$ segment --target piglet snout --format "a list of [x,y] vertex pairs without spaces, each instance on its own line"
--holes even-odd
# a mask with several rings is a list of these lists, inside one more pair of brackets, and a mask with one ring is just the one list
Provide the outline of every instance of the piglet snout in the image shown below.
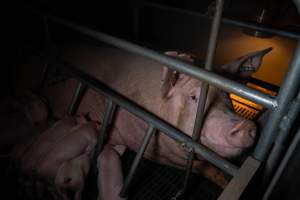
[[255,140],[256,134],[256,128],[255,124],[251,121],[247,120],[243,120],[236,125],[234,127],[231,131],[227,136],[227,138],[226,138],[228,143],[235,147],[242,148],[247,148],[252,146]]

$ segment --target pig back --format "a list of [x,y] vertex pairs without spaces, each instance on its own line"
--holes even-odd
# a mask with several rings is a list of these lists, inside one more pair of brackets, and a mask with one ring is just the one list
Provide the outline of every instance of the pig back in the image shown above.
[[159,115],[159,109],[161,101],[162,101],[160,93],[161,82],[160,79],[163,66],[158,63],[137,55],[132,54],[115,48],[102,48],[94,46],[81,45],[77,45],[74,47],[70,47],[64,50],[64,59],[68,62],[94,77],[131,100],[144,107],[148,110],[158,115]]

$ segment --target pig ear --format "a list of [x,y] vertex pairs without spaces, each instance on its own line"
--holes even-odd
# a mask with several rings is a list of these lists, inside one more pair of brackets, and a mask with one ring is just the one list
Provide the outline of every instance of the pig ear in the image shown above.
[[[177,72],[174,70],[167,68],[169,67],[164,66],[162,71],[161,82],[161,93],[163,98],[165,98],[168,94],[169,92],[175,84],[177,79],[177,75],[176,77]],[[165,56],[166,55],[177,58],[176,57],[178,56],[178,52],[174,51],[167,51],[169,52],[165,52]]]
[[[162,84],[161,85],[161,93],[163,98],[165,98],[168,96],[170,96],[170,94],[169,94],[172,88],[174,87],[179,76],[179,74],[177,71],[170,69],[167,67],[163,67],[163,69],[161,79]],[[178,52],[176,51],[169,51],[164,53],[167,55],[171,57],[177,58],[187,62],[192,62],[194,61],[191,55],[184,53],[178,54]]]
[[270,48],[265,49],[263,50],[250,53],[239,58],[228,64],[224,65],[220,67],[220,71],[224,71],[228,73],[233,75],[237,75],[243,77],[248,77],[258,70],[262,63],[263,58],[266,54],[272,50],[271,46]]

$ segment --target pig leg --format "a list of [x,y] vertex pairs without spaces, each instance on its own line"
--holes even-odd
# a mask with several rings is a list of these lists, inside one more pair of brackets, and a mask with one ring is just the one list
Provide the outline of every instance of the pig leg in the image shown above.
[[98,157],[97,162],[97,166],[99,170],[98,181],[98,200],[125,200],[119,196],[119,194],[123,186],[123,176],[121,166],[120,154],[119,153],[120,148],[119,147],[117,151],[110,145],[106,145],[101,153]]

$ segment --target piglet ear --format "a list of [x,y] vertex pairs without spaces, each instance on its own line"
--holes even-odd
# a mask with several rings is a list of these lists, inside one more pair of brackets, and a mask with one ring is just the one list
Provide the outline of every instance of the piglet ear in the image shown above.
[[221,71],[226,72],[233,75],[237,75],[241,77],[248,77],[258,70],[262,63],[263,58],[266,54],[272,50],[272,48],[271,47],[266,49],[250,53],[241,57],[240,57],[237,59],[228,64],[224,65],[219,68],[220,70]]

